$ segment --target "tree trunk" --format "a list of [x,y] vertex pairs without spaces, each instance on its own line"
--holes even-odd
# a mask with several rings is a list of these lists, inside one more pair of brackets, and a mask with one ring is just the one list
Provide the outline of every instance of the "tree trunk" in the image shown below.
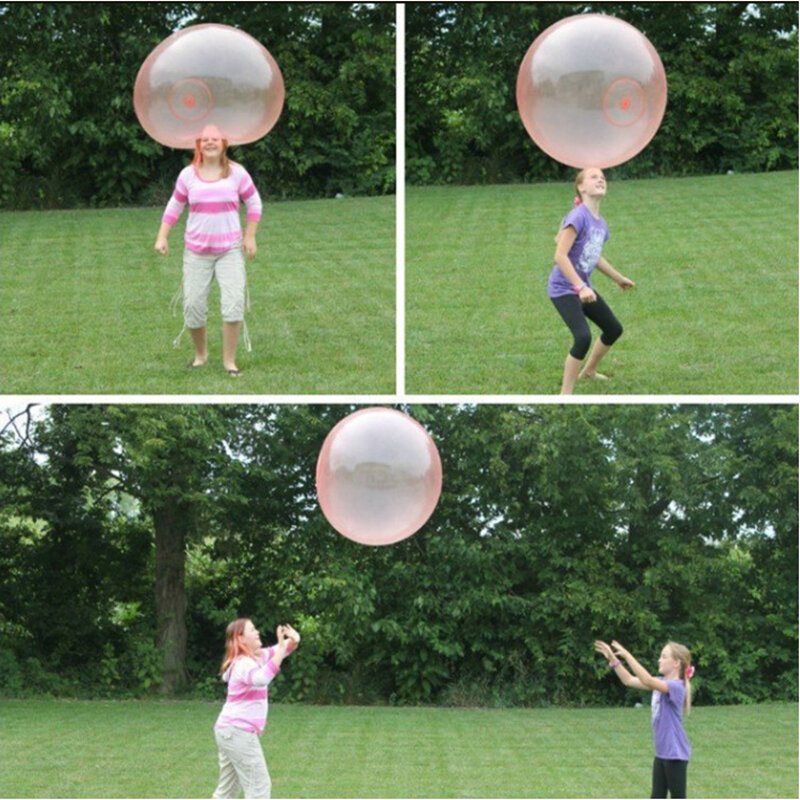
[[186,557],[185,546],[189,520],[188,510],[177,500],[169,498],[153,510],[155,533],[155,597],[157,628],[157,643],[163,657],[161,693],[167,695],[175,694],[184,688],[187,682],[186,663],[187,632],[186,627],[185,563]]

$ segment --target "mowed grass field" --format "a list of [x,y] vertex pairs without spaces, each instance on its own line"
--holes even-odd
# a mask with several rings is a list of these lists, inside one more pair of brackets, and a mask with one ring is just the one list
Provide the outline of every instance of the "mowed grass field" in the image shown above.
[[193,371],[186,366],[194,351],[187,331],[177,350],[172,345],[183,324],[181,308],[172,317],[169,304],[181,281],[184,215],[170,236],[170,253],[165,259],[152,251],[162,208],[0,213],[0,392],[7,394],[313,394],[395,393],[395,210],[394,197],[294,202],[266,203],[258,235],[259,255],[247,266],[251,309],[246,318],[254,349],[248,354],[240,342],[238,363],[245,375],[232,380],[221,367],[221,324],[218,287],[213,286],[209,306],[209,364]]
[[[409,797],[641,798],[649,796],[652,758],[649,707],[616,709],[468,710],[461,709],[293,706],[276,704],[271,708],[269,726],[262,740],[273,783],[273,797]],[[21,798],[210,797],[218,775],[212,727],[221,704],[197,702],[112,701],[62,701],[44,699],[2,702],[0,733],[0,796]],[[798,796],[798,708],[789,703],[755,706],[695,708],[686,723],[695,751],[689,770],[689,797],[770,798]]]
[[[600,368],[611,380],[578,383],[577,394],[624,395],[661,394],[797,394],[798,384],[798,172],[669,179],[614,181],[614,170],[608,170],[609,188],[601,210],[612,232],[603,254],[621,272],[638,285],[626,294],[604,276],[595,272],[594,285],[609,303],[626,330]],[[572,206],[573,187],[566,183],[520,186],[409,188],[406,200],[406,390],[413,394],[551,394],[559,391],[564,360],[573,339],[548,298],[546,286],[561,219]]]

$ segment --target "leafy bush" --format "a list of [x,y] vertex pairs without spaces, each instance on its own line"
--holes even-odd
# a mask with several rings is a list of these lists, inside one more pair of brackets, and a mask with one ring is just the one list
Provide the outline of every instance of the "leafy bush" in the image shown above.
[[642,153],[613,171],[617,178],[793,169],[798,167],[797,12],[794,3],[587,3],[436,3],[416,3],[407,13],[407,178],[411,184],[542,181],[567,179],[574,171],[553,161],[529,140],[517,114],[514,87],[520,61],[538,33],[564,17],[591,12],[609,14],[632,23],[649,38],[662,58],[667,74],[669,95],[666,113],[658,134]]
[[0,176],[0,208],[108,206],[163,203],[163,182],[173,183],[188,154],[169,150],[150,139],[139,126],[132,104],[133,84],[140,64],[159,42],[177,29],[206,21],[237,26],[265,43],[280,64],[288,86],[286,104],[280,122],[267,138],[241,149],[240,157],[266,198],[331,197],[336,194],[387,194],[394,191],[394,8],[392,4],[284,3],[280,4],[186,3],[178,4],[118,4],[77,7],[70,4],[0,4],[0,50],[6,59],[0,78],[0,139],[7,166]]
[[197,694],[221,702],[225,690],[217,676],[227,622],[242,615],[254,619],[268,645],[278,623],[295,624],[303,640],[270,689],[277,701],[511,706],[628,704],[635,702],[592,649],[594,639],[618,639],[651,670],[667,640],[686,643],[697,665],[696,703],[713,704],[795,699],[798,680],[798,417],[792,405],[682,405],[522,406],[428,406],[411,409],[437,440],[446,481],[437,509],[421,532],[388,548],[359,547],[335,533],[320,514],[313,493],[314,464],[326,432],[352,409],[342,406],[55,406],[35,429],[29,452],[0,447],[0,565],[7,577],[0,585],[0,628],[0,691],[135,695],[153,690],[160,679],[161,658],[156,646],[148,512],[110,489],[97,470],[111,458],[118,476],[135,464],[148,496],[164,491],[162,477],[180,462],[208,470],[197,497],[186,561],[188,622],[187,669]]

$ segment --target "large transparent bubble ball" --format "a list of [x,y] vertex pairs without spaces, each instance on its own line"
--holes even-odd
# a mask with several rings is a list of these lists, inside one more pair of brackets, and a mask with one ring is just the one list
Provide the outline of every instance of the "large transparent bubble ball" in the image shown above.
[[336,425],[325,439],[317,462],[316,481],[319,504],[326,518],[338,532],[355,542],[370,545],[386,545],[398,542],[412,535],[422,527],[436,507],[442,488],[442,468],[438,451],[430,436],[420,424],[402,412],[385,408],[367,408],[351,414]]
[[657,52],[645,36],[627,22],[601,14],[585,14],[563,19],[540,34],[526,53],[519,70],[516,89],[517,105],[525,128],[536,144],[556,161],[577,168],[592,166],[603,168],[612,167],[631,159],[649,143],[660,126],[666,106],[667,86],[664,68]]
[[230,144],[243,144],[261,139],[275,124],[281,113],[285,95],[283,79],[277,62],[259,42],[244,32],[226,25],[203,24],[188,27],[167,38],[152,51],[140,68],[134,87],[134,107],[140,123],[149,136],[164,145],[175,148],[192,149],[205,125],[216,124]]

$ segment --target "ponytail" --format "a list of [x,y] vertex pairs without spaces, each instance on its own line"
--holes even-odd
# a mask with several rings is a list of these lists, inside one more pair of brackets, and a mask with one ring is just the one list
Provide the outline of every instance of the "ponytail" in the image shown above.
[[687,715],[691,710],[691,695],[692,693],[691,680],[695,673],[695,669],[691,662],[691,653],[685,646],[674,642],[667,642],[674,658],[680,662],[680,676],[684,683],[685,691],[684,706],[684,710]]
[[583,180],[586,168],[580,170],[577,174],[575,178],[575,188],[574,207],[580,206],[583,202],[579,187]]
[[691,680],[694,674],[694,666],[690,665],[684,670],[685,699],[684,700],[684,710],[687,715],[691,712],[691,697],[692,693]]

